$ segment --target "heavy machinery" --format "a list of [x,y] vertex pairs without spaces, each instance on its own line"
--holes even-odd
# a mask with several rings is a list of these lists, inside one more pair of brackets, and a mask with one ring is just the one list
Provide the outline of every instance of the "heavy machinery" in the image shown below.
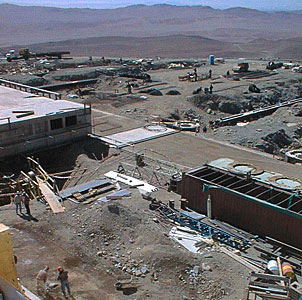
[[274,70],[282,67],[283,65],[283,63],[281,62],[277,62],[271,61],[267,64],[266,69],[270,70]]
[[6,52],[6,60],[10,62],[14,60],[18,60],[23,59],[28,60],[31,58],[38,58],[42,57],[51,58],[56,58],[61,59],[63,55],[67,55],[70,54],[70,51],[60,51],[42,52],[38,53],[30,52],[28,48],[21,48],[19,51],[19,55],[17,55],[14,49],[10,50],[7,54]]
[[249,63],[247,62],[240,62],[239,61],[238,66],[232,68],[234,69],[232,69],[234,73],[241,73],[248,72],[249,68]]

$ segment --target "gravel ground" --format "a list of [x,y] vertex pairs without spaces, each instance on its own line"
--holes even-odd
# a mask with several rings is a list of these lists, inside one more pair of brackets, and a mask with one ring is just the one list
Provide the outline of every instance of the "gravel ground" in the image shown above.
[[[138,191],[131,189],[132,197],[119,200],[115,200],[108,203],[99,203],[93,202],[87,205],[78,205],[67,201],[65,213],[55,215],[39,203],[32,203],[33,214],[37,222],[29,222],[15,216],[13,206],[3,207],[0,212],[0,220],[11,227],[15,252],[18,257],[18,271],[22,284],[35,291],[35,275],[43,265],[47,264],[51,267],[49,279],[55,282],[55,269],[57,265],[63,264],[70,274],[70,281],[74,299],[131,299],[162,299],[164,290],[165,299],[223,299],[228,300],[243,299],[247,282],[248,270],[220,252],[218,245],[204,248],[200,254],[193,254],[174,242],[167,235],[173,224],[157,221],[158,215],[148,209],[149,201],[143,200]],[[121,274],[134,276],[140,285],[130,296],[114,289],[114,284],[117,277]],[[102,172],[86,174],[87,178],[100,178],[103,172],[116,166],[117,156],[102,163],[98,163]],[[82,155],[79,159],[74,177],[82,173],[82,169],[96,167],[96,162]],[[179,197],[162,190],[157,194],[157,198],[165,202],[174,197],[177,202]],[[86,177],[81,177],[84,182]]]

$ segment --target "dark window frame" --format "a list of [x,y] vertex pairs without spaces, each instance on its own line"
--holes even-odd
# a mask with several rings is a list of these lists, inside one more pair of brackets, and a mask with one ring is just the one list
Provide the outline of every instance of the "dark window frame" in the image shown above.
[[54,119],[50,120],[50,128],[51,130],[55,130],[62,129],[63,127],[63,119],[61,118],[56,118],[58,119]]
[[74,126],[77,125],[77,116],[75,115],[71,115],[73,116],[69,116],[65,117],[65,126],[68,127]]

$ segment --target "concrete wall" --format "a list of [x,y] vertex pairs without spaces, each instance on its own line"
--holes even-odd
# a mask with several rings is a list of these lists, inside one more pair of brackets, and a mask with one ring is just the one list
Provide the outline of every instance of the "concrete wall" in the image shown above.
[[[85,137],[91,132],[91,114],[89,110],[75,110],[47,116],[40,118],[35,118],[9,124],[3,124],[0,128],[0,158],[17,155],[22,153],[31,152],[40,149],[45,149]],[[62,119],[63,128],[55,129],[51,129],[51,122],[56,119]],[[77,119],[77,124],[69,126],[66,126],[66,118],[70,117],[75,115]]]

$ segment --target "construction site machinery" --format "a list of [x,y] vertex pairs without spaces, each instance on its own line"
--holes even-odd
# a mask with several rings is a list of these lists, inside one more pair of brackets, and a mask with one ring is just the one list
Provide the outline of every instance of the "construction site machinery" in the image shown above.
[[282,67],[283,65],[283,63],[281,62],[277,62],[277,63],[273,61],[271,61],[267,64],[266,69],[270,70],[274,70]]
[[241,73],[248,72],[249,68],[249,63],[247,62],[240,62],[237,67],[233,67],[233,69],[232,69],[234,73]]
[[6,55],[6,58],[8,62],[10,62],[14,60],[19,60],[21,59],[28,60],[31,58],[39,58],[43,57],[50,58],[56,58],[61,59],[63,55],[69,55],[70,53],[70,51],[58,51],[42,52],[38,52],[36,53],[32,52],[27,48],[21,48],[19,51],[19,55],[17,55],[14,49],[10,50]]

